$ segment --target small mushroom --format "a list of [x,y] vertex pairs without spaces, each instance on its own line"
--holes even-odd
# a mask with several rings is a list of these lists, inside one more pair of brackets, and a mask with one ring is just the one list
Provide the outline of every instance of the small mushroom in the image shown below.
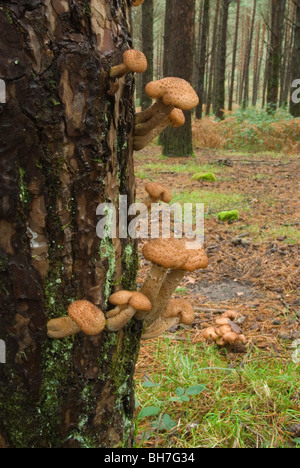
[[145,199],[145,203],[149,211],[151,209],[151,205],[156,203],[160,201],[162,201],[165,203],[170,203],[172,199],[172,195],[169,189],[165,186],[159,183],[154,182],[150,182],[145,185],[145,189],[148,194],[148,196],[146,200]]
[[222,314],[222,317],[229,318],[230,320],[234,320],[238,317],[239,313],[237,311],[231,310],[229,310],[227,311]]
[[149,144],[161,133],[169,126],[176,128],[183,126],[185,122],[185,117],[183,111],[175,108],[165,119],[161,121],[159,125],[150,131],[148,131],[147,126],[141,124],[136,126],[134,136],[133,142],[133,146],[135,151],[139,151],[146,147]]
[[222,336],[220,340],[219,338],[217,341],[218,346],[226,346],[227,344],[231,345],[246,344],[247,341],[244,335],[242,334],[238,334],[233,332],[229,332]]
[[148,326],[142,336],[142,340],[146,340],[154,338],[160,335],[172,327],[177,325],[181,323],[185,325],[191,325],[193,322],[195,317],[194,312],[192,305],[188,302],[182,299],[171,299],[167,305],[162,315],[163,316],[158,317],[155,322]]
[[164,310],[162,316],[166,318],[173,317],[179,317],[179,323],[186,325],[191,325],[194,321],[195,317],[194,310],[191,304],[187,301],[183,299],[171,299]]
[[205,339],[209,341],[216,341],[219,337],[219,336],[215,327],[208,327],[202,331],[202,334]]
[[123,291],[119,291],[110,296],[109,301],[112,304],[118,306],[112,311],[108,312],[107,317],[108,317],[106,326],[108,330],[113,332],[118,331],[124,327],[131,319],[135,314],[137,310],[145,312],[151,310],[152,305],[149,299],[143,294],[139,292]]
[[[199,245],[199,249],[188,249],[188,241],[185,239],[177,239],[181,245],[181,249],[186,255],[186,261],[179,267],[170,267],[171,269],[165,276],[159,291],[157,299],[151,313],[146,319],[149,324],[156,320],[165,308],[170,298],[180,283],[187,272],[192,272],[197,270],[206,268],[208,264],[208,259],[203,247]],[[172,241],[173,239],[168,240]]]
[[121,78],[126,74],[130,72],[141,73],[145,72],[147,68],[147,60],[144,54],[140,51],[133,49],[129,49],[124,52],[123,57],[123,63],[115,66],[111,68],[110,73],[110,78]]
[[144,3],[144,0],[133,0],[132,6],[136,7],[139,6]]
[[97,335],[102,332],[105,327],[106,321],[104,314],[98,307],[88,301],[80,300],[81,301],[76,301],[71,304],[68,309],[68,316],[50,320],[47,325],[47,333],[49,337],[55,339],[67,337],[82,331],[86,334],[92,336]]
[[[169,268],[179,268],[188,260],[188,255],[180,239],[155,239],[144,245],[142,251],[144,258],[152,263],[152,266],[143,286],[141,292],[147,296],[152,304],[152,308],[155,305],[160,289],[162,283]],[[152,315],[152,310],[148,314],[138,312],[135,317],[139,320],[145,319],[148,324],[148,321]]]
[[174,77],[168,77],[157,81],[153,81],[147,84],[145,90],[148,96],[156,100],[156,102],[149,108],[139,113],[135,117],[135,135],[146,135],[156,128],[169,115],[175,108],[187,111],[192,109],[198,105],[199,99],[196,93],[189,83],[182,79]]

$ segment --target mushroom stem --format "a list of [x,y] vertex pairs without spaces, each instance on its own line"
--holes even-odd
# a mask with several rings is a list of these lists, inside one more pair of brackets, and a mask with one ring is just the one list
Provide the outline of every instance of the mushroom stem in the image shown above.
[[150,339],[155,338],[171,328],[172,327],[178,325],[180,320],[179,317],[158,317],[156,321],[151,325],[147,327],[141,338],[142,340],[146,340]]
[[108,331],[115,332],[121,330],[131,319],[134,315],[135,315],[136,311],[132,306],[128,305],[127,307],[122,310],[116,315],[114,317],[108,318],[106,323],[106,327]]
[[81,329],[70,317],[67,316],[63,317],[50,320],[47,325],[47,334],[49,338],[55,339],[59,339],[74,335],[80,332]]
[[180,283],[187,272],[183,270],[178,269],[174,269],[169,271],[166,275],[157,294],[155,302],[152,302],[153,306],[151,311],[146,315],[145,319],[148,325],[154,323],[164,310],[172,295]]
[[129,72],[129,70],[124,63],[122,63],[111,68],[110,73],[110,77],[113,78],[120,78],[124,76],[125,74]]
[[[141,293],[145,295],[150,301],[152,305],[155,304],[159,293],[160,287],[164,279],[167,270],[159,265],[153,264],[149,272],[144,284],[141,289]],[[148,317],[149,312],[142,311],[138,311],[134,317],[138,320],[143,320],[147,315]]]
[[155,103],[147,109],[135,115],[135,135],[145,135],[147,134],[161,123],[165,118],[167,116],[172,112],[175,106],[167,105],[163,103],[162,99],[157,99]]
[[[135,132],[133,142],[133,146],[135,151],[139,151],[146,147],[149,144],[161,133],[168,127],[171,123],[168,117],[164,119],[163,119],[157,127],[152,130],[147,134],[139,134]],[[140,127],[140,129],[142,124],[137,127],[136,128]]]

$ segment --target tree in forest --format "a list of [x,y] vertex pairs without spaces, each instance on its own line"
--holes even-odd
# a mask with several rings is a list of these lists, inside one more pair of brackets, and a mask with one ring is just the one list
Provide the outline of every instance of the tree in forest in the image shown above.
[[281,69],[282,53],[283,28],[286,5],[286,0],[270,0],[271,12],[270,39],[268,60],[267,63],[267,107],[270,112],[274,112],[277,108],[279,93],[280,73]]
[[233,102],[234,86],[235,80],[236,60],[237,54],[238,40],[239,34],[240,12],[240,0],[237,0],[236,5],[237,5],[236,16],[235,31],[233,49],[232,69],[231,74],[231,78],[229,94],[229,98],[228,107],[229,111],[232,111],[233,106]]
[[[183,2],[180,0],[172,0],[166,4],[172,8],[168,15],[171,15],[171,22],[168,26],[169,30],[166,40],[169,48],[164,51],[165,56],[164,63],[164,73],[167,67],[167,76],[177,77],[185,80],[191,83],[193,71],[194,22],[195,20],[195,4],[194,0],[187,0]],[[193,154],[192,132],[191,123],[191,111],[185,112],[186,124],[179,128],[168,127],[164,133],[163,142],[163,154],[167,156],[184,157],[189,156]]]
[[132,423],[134,408],[133,378],[141,333],[141,322],[134,321],[118,333],[104,332],[96,336],[81,334],[62,340],[52,340],[47,337],[46,326],[48,320],[64,316],[71,302],[86,299],[106,312],[108,299],[116,284],[134,291],[137,266],[136,244],[128,239],[100,238],[96,236],[97,206],[104,202],[112,203],[118,209],[119,194],[127,195],[129,204],[133,202],[135,193],[132,154],[133,106],[134,79],[131,73],[117,80],[109,78],[110,67],[122,62],[123,52],[132,46],[128,23],[128,11],[132,1],[117,0],[84,2],[79,0],[46,2],[39,0],[32,1],[0,1],[0,39],[1,43],[0,78],[6,83],[6,102],[0,106],[0,337],[6,344],[6,364],[0,366],[0,448],[58,448],[131,446],[133,441]]
[[296,10],[294,31],[294,45],[291,70],[292,80],[292,84],[293,86],[291,91],[290,110],[291,114],[295,117],[300,117],[300,102],[299,98],[300,76],[300,1],[296,1]]
[[199,98],[199,104],[196,109],[196,118],[200,119],[202,118],[203,104],[204,85],[205,75],[207,60],[207,46],[209,27],[209,20],[210,0],[204,0],[203,7],[202,23],[201,32],[200,52],[199,57],[199,63],[198,67],[199,71],[198,80],[198,88],[197,90]]
[[221,21],[220,42],[219,46],[219,50],[217,62],[216,88],[215,107],[215,113],[216,117],[220,119],[224,119],[225,99],[225,89],[226,69],[227,47],[227,35],[228,25],[229,7],[232,0],[222,0]]
[[153,31],[154,23],[154,5],[153,0],[148,0],[143,3],[142,8],[142,49],[147,59],[148,65],[146,72],[142,76],[142,85],[141,106],[142,110],[144,110],[151,105],[151,100],[145,91],[145,88],[148,83],[153,80],[154,60],[154,29]]

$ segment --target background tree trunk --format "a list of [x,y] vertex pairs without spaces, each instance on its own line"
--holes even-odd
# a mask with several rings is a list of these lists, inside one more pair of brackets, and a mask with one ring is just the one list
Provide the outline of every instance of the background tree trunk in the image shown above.
[[271,0],[271,19],[270,42],[270,49],[268,61],[268,71],[267,94],[267,105],[269,110],[273,112],[277,108],[278,100],[282,54],[282,45],[283,33],[284,17],[286,4],[286,0]]
[[240,12],[240,0],[237,0],[237,8],[236,17],[235,32],[233,48],[232,70],[231,73],[231,81],[229,94],[229,98],[228,111],[232,111],[233,106],[233,102],[234,86],[235,81],[236,59],[237,55],[238,39],[239,32]]
[[134,408],[133,375],[139,348],[140,323],[131,323],[125,331],[91,337],[82,334],[62,340],[49,340],[46,335],[46,324],[49,319],[66,315],[68,304],[77,299],[86,299],[106,310],[108,297],[115,284],[128,288],[134,288],[137,266],[135,245],[128,240],[99,239],[96,235],[96,205],[105,201],[117,204],[119,193],[128,195],[128,204],[134,201],[134,182],[132,158],[133,97],[134,83],[131,74],[120,80],[120,90],[113,96],[108,96],[110,66],[121,62],[123,50],[132,46],[128,30],[128,7],[124,1],[50,1],[0,1],[0,37],[1,45],[0,76],[7,84],[7,103],[0,106],[0,336],[7,346],[7,363],[0,366],[0,447],[19,448],[57,448],[130,446],[132,442],[132,421]]
[[227,32],[228,24],[229,8],[231,1],[229,0],[222,0],[222,11],[221,30],[220,45],[219,49],[218,66],[218,74],[217,79],[218,87],[217,85],[216,106],[215,113],[216,117],[220,119],[224,119],[225,99],[226,60],[227,48]]
[[197,89],[199,98],[199,104],[196,109],[196,118],[201,119],[203,110],[204,85],[206,65],[207,61],[207,43],[209,27],[209,18],[210,0],[204,0],[201,33],[201,42],[199,58],[199,68],[198,85]]
[[[187,0],[183,2],[180,0],[172,0],[173,7],[172,12],[172,25],[169,24],[171,39],[169,38],[171,47],[169,53],[168,76],[172,76],[182,78],[191,83],[193,72],[193,57],[194,35],[195,5],[194,0]],[[191,155],[193,151],[191,121],[191,112],[185,112],[186,122],[184,126],[177,128],[168,127],[164,133],[163,144],[163,154],[167,156],[185,157]]]
[[141,104],[142,110],[148,109],[152,103],[152,99],[146,94],[145,89],[146,85],[153,80],[154,60],[154,33],[153,29],[154,23],[154,9],[153,0],[148,0],[142,4],[142,49],[147,59],[148,65],[146,72],[142,74],[142,91]]
[[[296,5],[296,16],[295,23],[294,42],[293,57],[291,66],[292,68],[292,82],[297,79],[298,81],[300,78],[300,1],[298,1]],[[291,100],[290,105],[290,110],[291,114],[295,117],[300,117],[300,103],[296,103]],[[292,88],[292,94],[297,89]]]

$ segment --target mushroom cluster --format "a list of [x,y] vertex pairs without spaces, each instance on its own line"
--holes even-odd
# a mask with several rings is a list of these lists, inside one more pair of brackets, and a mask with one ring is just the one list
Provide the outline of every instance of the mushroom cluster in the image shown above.
[[[50,320],[47,325],[49,337],[55,339],[63,338],[83,331],[86,335],[97,335],[105,329],[110,332],[116,332],[124,328],[131,319],[144,321],[145,327],[142,337],[145,340],[157,337],[169,329],[180,324],[191,325],[194,320],[194,311],[190,303],[181,299],[173,299],[172,296],[186,273],[206,268],[208,264],[206,253],[201,245],[191,244],[189,240],[184,238],[173,238],[169,239],[159,238],[147,242],[142,249],[142,253],[145,259],[151,262],[151,268],[140,291],[134,291],[120,290],[114,293],[109,297],[109,301],[114,307],[105,314],[95,305],[86,300],[76,301],[71,304],[68,309],[68,316]],[[151,204],[160,201],[170,203],[172,196],[168,188],[158,183],[150,183],[145,186],[147,194],[146,204],[148,209],[151,210]]]
[[205,339],[210,342],[214,342],[221,347],[241,345],[245,345],[247,342],[246,338],[241,329],[234,321],[239,314],[235,311],[230,310],[224,313],[220,317],[215,320],[215,325],[207,328],[203,330],[202,334]]
[[198,96],[190,84],[186,81],[182,79],[174,77],[170,77],[148,83],[145,89],[148,96],[155,100],[155,103],[147,109],[135,115],[134,148],[137,152],[142,149],[147,145],[168,126],[179,127],[185,124],[185,117],[183,111],[187,111],[191,110],[197,106],[199,102]]

